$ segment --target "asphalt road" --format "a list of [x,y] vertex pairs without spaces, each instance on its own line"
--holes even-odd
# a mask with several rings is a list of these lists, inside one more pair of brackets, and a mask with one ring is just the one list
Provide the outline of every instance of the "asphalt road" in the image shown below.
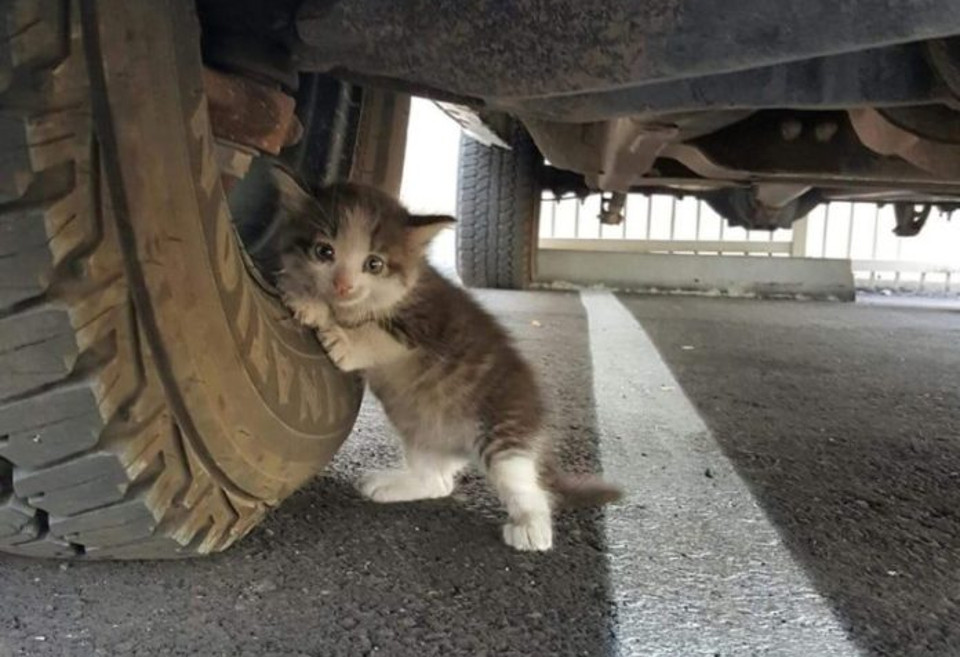
[[388,466],[399,454],[374,402],[366,404],[356,431],[327,474],[292,497],[243,543],[226,554],[194,562],[58,564],[0,556],[0,655],[383,655],[387,656],[578,655],[958,655],[960,645],[960,311],[827,304],[543,293],[484,293],[483,299],[503,318],[541,374],[551,407],[550,423],[572,468],[601,468],[628,488],[625,502],[605,510],[565,514],[559,519],[556,549],[545,555],[513,553],[499,541],[502,512],[477,476],[468,476],[451,500],[381,507],[359,499],[351,485],[364,468]]

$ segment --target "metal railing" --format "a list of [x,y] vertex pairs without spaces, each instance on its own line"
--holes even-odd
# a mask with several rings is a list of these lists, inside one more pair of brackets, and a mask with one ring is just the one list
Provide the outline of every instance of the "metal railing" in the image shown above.
[[603,225],[599,220],[600,198],[592,195],[582,202],[575,198],[559,199],[545,194],[541,204],[539,231],[539,248],[595,251],[765,257],[828,258],[849,260],[858,287],[878,290],[887,289],[955,293],[960,292],[960,221],[951,221],[934,211],[920,235],[906,238],[893,235],[895,220],[892,207],[866,203],[834,202],[821,205],[790,229],[755,231],[729,227],[706,203],[690,197],[679,199],[671,196],[630,194],[627,200],[624,221],[618,226]]

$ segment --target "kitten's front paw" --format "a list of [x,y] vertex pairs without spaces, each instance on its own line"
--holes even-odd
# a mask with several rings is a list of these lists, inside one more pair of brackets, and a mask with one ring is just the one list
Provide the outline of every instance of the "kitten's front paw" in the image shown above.
[[360,481],[358,487],[363,496],[373,501],[382,503],[401,502],[446,497],[452,493],[454,486],[452,480],[447,481],[438,475],[433,477],[405,470],[386,470],[370,472],[364,475]]
[[552,519],[548,516],[531,516],[523,522],[509,522],[503,526],[503,537],[506,544],[518,550],[525,551],[545,551],[551,549],[553,540],[552,533]]
[[302,324],[317,329],[323,329],[331,326],[333,322],[331,310],[327,304],[321,301],[288,294],[284,294],[283,302],[292,312],[296,320]]
[[324,329],[318,330],[317,335],[323,346],[330,358],[339,369],[343,371],[352,371],[358,368],[352,361],[352,349],[349,338],[344,330],[340,327],[334,325]]

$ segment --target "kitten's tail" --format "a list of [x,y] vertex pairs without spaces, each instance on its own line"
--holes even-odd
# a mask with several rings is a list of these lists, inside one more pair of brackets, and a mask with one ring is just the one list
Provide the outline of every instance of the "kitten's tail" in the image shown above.
[[620,500],[623,494],[620,488],[604,480],[600,476],[592,474],[579,474],[564,472],[556,463],[549,462],[544,465],[542,472],[542,482],[545,488],[551,493],[558,508],[565,509],[572,509],[606,505]]

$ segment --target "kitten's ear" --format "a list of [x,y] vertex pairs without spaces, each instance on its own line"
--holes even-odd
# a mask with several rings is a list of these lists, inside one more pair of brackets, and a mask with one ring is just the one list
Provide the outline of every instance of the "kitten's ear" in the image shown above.
[[453,226],[457,222],[453,217],[446,215],[414,215],[410,214],[408,218],[407,225],[407,234],[408,244],[414,248],[420,249],[424,249],[431,240],[442,230]]
[[313,197],[294,176],[281,166],[273,165],[270,169],[270,175],[278,195],[277,199],[279,207],[294,215],[304,213],[315,204]]

